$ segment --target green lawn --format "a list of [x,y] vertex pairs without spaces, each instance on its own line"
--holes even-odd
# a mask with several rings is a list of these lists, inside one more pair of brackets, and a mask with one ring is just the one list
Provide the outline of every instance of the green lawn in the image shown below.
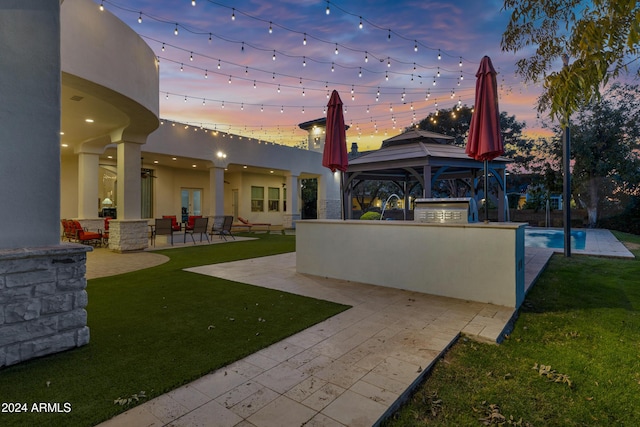
[[640,272],[640,237],[616,232],[618,239],[631,243],[636,260],[629,260],[576,256],[569,259],[555,254],[548,267],[525,300],[513,332],[500,346],[481,344],[462,338],[435,367],[430,376],[404,407],[388,420],[386,426],[477,426],[494,424],[532,426],[640,426]]
[[131,407],[113,403],[118,398],[127,399],[144,391],[144,401],[177,387],[293,334],[344,310],[346,306],[182,271],[188,267],[283,253],[295,250],[295,237],[263,234],[258,240],[228,244],[189,247],[162,251],[172,259],[167,263],[153,268],[112,277],[90,280],[87,289],[89,295],[88,322],[91,333],[91,343],[84,347],[13,366],[0,370],[0,402],[7,402],[37,402],[70,402],[72,410],[68,413],[42,414],[14,414],[0,413],[0,426],[34,426],[39,425],[88,426],[105,420]]

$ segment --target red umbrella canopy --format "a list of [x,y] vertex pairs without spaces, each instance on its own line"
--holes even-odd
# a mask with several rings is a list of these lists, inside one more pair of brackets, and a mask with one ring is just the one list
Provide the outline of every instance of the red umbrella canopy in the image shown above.
[[500,123],[498,102],[496,72],[489,57],[484,55],[476,75],[477,79],[476,84],[475,106],[470,125],[468,141],[465,151],[468,156],[480,161],[491,160],[503,154],[504,150],[502,138],[500,130]]
[[339,170],[343,172],[347,170],[348,162],[346,143],[346,132],[343,113],[343,104],[337,91],[333,90],[327,107],[326,135],[322,165],[328,168],[333,172]]

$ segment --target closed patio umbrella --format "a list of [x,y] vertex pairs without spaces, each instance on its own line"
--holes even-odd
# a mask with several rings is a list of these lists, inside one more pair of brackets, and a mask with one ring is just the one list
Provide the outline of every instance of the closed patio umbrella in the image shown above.
[[504,149],[502,137],[500,130],[500,115],[498,103],[496,72],[489,57],[484,55],[476,75],[476,89],[474,110],[470,124],[468,140],[465,151],[468,156],[484,162],[485,221],[488,222],[488,161],[492,160],[504,153]]
[[343,172],[347,171],[348,161],[348,157],[346,143],[346,131],[343,113],[343,104],[337,91],[333,90],[327,107],[326,135],[323,156],[322,165],[328,168],[333,172],[340,171],[340,193],[341,215],[344,220],[343,183]]

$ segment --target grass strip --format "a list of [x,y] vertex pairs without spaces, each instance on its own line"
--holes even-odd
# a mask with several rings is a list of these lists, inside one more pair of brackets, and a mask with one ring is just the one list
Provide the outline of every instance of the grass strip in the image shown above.
[[385,426],[470,426],[495,425],[542,426],[587,426],[640,425],[640,406],[636,403],[640,390],[640,260],[640,236],[615,233],[636,255],[635,260],[575,256],[568,258],[554,254],[549,265],[525,300],[511,336],[500,345],[480,344],[462,337],[435,367],[428,378],[406,405],[386,421]]
[[[33,402],[71,403],[70,413],[0,413],[0,426],[42,426],[49,425],[82,426],[94,425],[149,399],[175,388],[306,328],[348,308],[342,305],[182,271],[186,267],[196,266],[289,252],[295,249],[295,237],[264,234],[258,240],[228,244],[190,247],[161,251],[172,260],[160,266],[116,276],[90,280],[88,284],[89,304],[87,308],[91,339],[87,346],[13,366],[0,370],[0,401],[5,402],[27,402],[30,410]],[[133,401],[123,406],[113,403],[118,398]],[[146,396],[137,403],[141,391]]]

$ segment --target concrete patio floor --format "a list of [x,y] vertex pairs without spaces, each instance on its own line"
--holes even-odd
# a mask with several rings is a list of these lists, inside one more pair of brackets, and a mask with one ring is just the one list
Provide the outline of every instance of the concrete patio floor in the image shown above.
[[[103,423],[102,427],[129,426],[217,426],[258,427],[281,426],[373,426],[396,410],[435,362],[460,336],[495,343],[508,331],[516,313],[512,308],[498,306],[300,274],[295,271],[295,253],[191,268],[192,272],[351,305],[351,309],[186,385],[149,401]],[[525,248],[525,287],[529,290],[553,254],[551,249]],[[600,255],[619,256],[621,249],[605,233],[599,236]],[[100,250],[90,256],[100,257]]]

